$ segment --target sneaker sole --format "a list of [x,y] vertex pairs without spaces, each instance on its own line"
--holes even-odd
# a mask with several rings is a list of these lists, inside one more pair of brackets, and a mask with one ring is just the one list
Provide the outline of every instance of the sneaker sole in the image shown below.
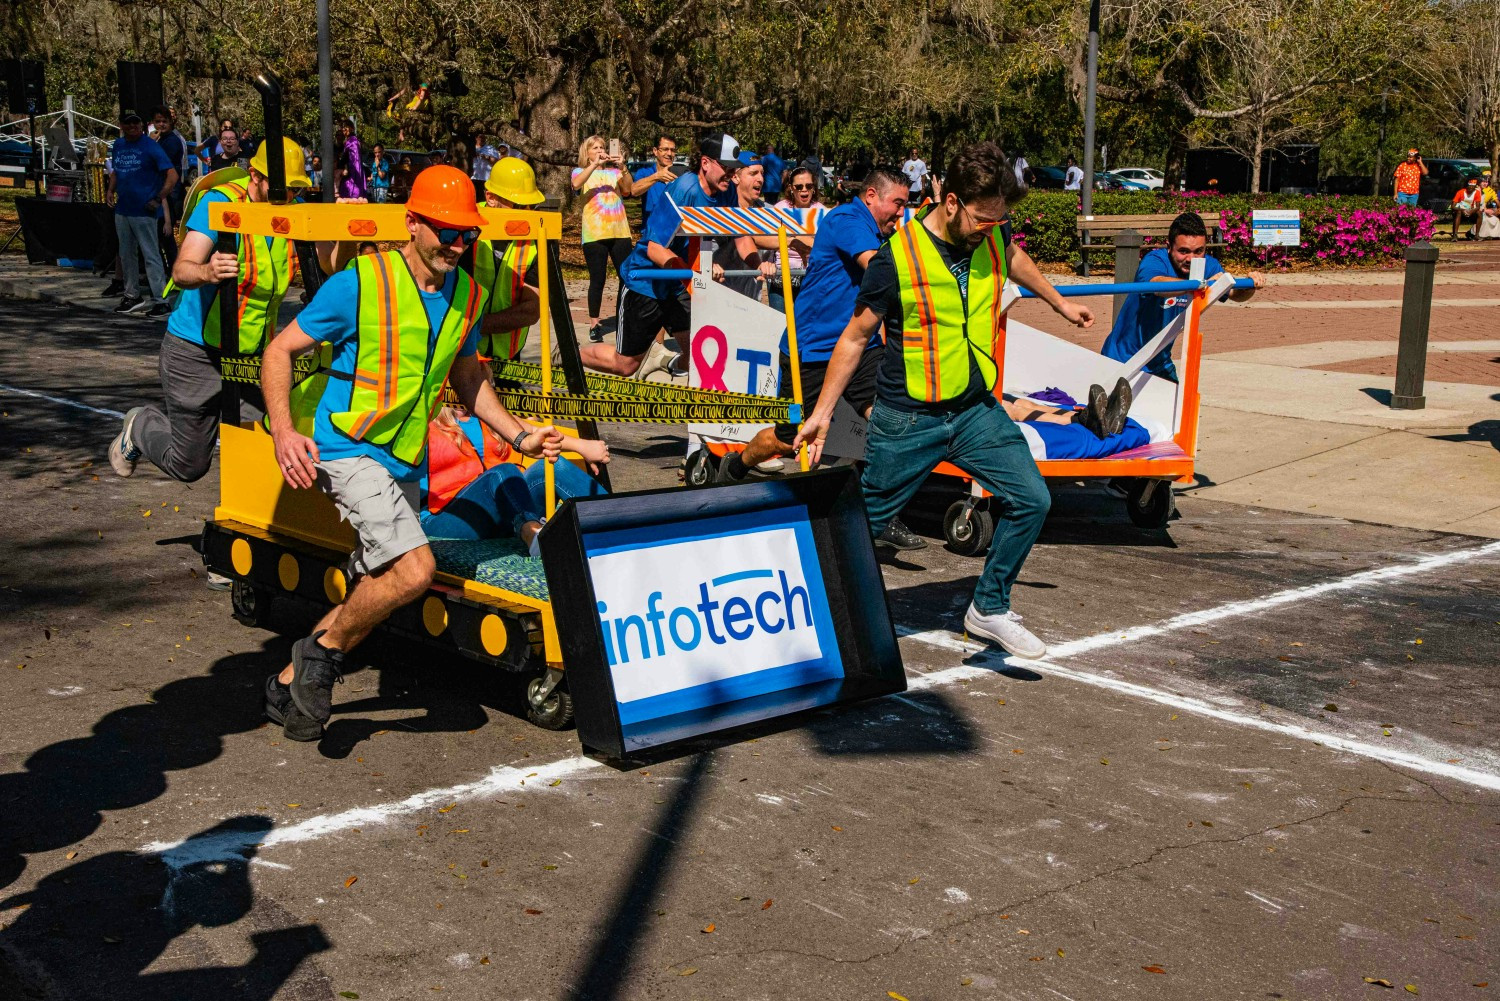
[[1025,659],[1035,660],[1044,657],[1047,651],[1046,644],[1042,644],[1039,651],[1027,652],[1015,649],[999,638],[988,633],[977,627],[966,612],[964,620],[965,639],[969,639],[971,634],[995,644],[1013,656]]
[[127,412],[123,420],[121,431],[112,441],[109,447],[108,456],[111,467],[118,476],[127,478],[133,475],[139,460],[128,459],[124,451],[124,441],[142,408],[136,407]]
[[928,547],[928,544],[924,539],[916,543],[906,544],[899,544],[881,538],[877,538],[874,543],[877,548],[885,548],[900,552],[918,551]]

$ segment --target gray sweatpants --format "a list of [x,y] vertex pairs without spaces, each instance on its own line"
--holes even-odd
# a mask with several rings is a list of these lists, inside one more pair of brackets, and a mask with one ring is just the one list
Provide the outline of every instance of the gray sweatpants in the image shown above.
[[[195,482],[206,474],[211,464],[221,413],[221,380],[214,351],[204,345],[190,342],[169,333],[164,336],[160,352],[159,369],[166,410],[148,406],[136,417],[131,437],[144,456],[170,477],[183,482]],[[250,398],[241,402],[241,418],[250,421],[260,420],[261,412],[257,406],[261,399],[258,390],[252,387],[241,387],[241,393]]]

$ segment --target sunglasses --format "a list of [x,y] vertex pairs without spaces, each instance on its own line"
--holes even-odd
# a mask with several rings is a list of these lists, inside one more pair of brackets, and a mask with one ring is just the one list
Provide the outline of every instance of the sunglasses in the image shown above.
[[793,184],[792,186],[794,190],[801,191],[810,191],[815,190],[815,185],[811,183],[806,183],[804,184]]
[[442,245],[450,245],[456,240],[462,239],[464,244],[470,244],[477,240],[481,230],[477,227],[458,228],[441,226],[436,222],[424,216],[416,215],[419,219],[433,231]]

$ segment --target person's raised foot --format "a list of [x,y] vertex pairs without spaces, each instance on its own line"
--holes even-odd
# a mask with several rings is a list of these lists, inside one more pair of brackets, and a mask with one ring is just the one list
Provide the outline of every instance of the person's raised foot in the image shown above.
[[283,726],[284,735],[289,739],[302,742],[318,741],[323,735],[323,726],[300,711],[293,701],[289,686],[282,684],[278,678],[279,672],[268,677],[266,685],[265,713],[271,721]]
[[729,485],[743,482],[748,472],[740,453],[730,453],[721,460],[713,480],[713,485]]
[[965,613],[964,626],[967,635],[980,637],[992,641],[1014,656],[1030,659],[1041,658],[1047,651],[1047,647],[1042,641],[1021,624],[1022,617],[1013,611],[998,613],[980,613],[971,601]]
[[1109,437],[1123,432],[1129,411],[1133,401],[1133,392],[1129,383],[1125,378],[1120,377],[1108,398],[1103,423],[1103,429]]
[[1087,405],[1080,410],[1076,411],[1074,421],[1084,427],[1101,440],[1108,436],[1104,424],[1108,405],[1108,399],[1101,385],[1093,384],[1089,388]]
[[899,551],[913,551],[926,548],[928,544],[926,540],[919,536],[902,523],[899,519],[893,519],[886,528],[875,540],[875,546]]
[[140,297],[127,295],[122,297],[121,301],[114,310],[114,312],[123,314],[132,313],[147,308],[145,300]]
[[121,431],[112,441],[108,450],[109,461],[116,474],[122,477],[132,476],[142,453],[134,442],[131,435],[135,421],[144,408],[136,407],[128,411],[123,419]]
[[321,631],[296,642],[292,649],[293,678],[289,686],[291,696],[298,710],[320,724],[326,723],[331,715],[332,689],[335,682],[343,682],[341,668],[344,656],[342,652],[321,645],[318,640],[327,631]]
[[676,357],[673,353],[658,341],[652,343],[636,371],[630,378],[645,381],[647,377],[659,371],[667,371],[671,375],[671,366]]

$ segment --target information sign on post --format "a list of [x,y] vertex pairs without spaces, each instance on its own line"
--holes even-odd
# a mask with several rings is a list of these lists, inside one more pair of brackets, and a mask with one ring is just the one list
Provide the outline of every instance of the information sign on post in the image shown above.
[[1300,246],[1300,210],[1252,210],[1252,227],[1253,245],[1258,246]]

